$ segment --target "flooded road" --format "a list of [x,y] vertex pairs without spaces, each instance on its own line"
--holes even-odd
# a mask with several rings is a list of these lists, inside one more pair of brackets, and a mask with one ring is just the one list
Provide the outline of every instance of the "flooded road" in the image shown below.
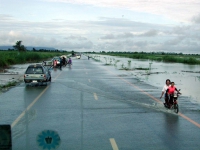
[[88,60],[84,55],[80,60],[74,58],[72,68],[65,67],[61,70],[58,69],[52,70],[52,82],[45,86],[27,86],[23,83],[15,87],[4,93],[0,94],[0,124],[10,124],[12,127],[12,142],[13,150],[28,150],[45,149],[45,147],[41,148],[43,144],[47,146],[52,145],[45,139],[54,138],[53,134],[48,134],[48,131],[56,131],[52,133],[58,134],[60,138],[57,138],[58,142],[56,144],[57,149],[62,150],[68,149],[73,150],[94,150],[124,150],[142,149],[153,150],[157,149],[168,150],[175,150],[179,149],[184,150],[197,150],[200,146],[199,140],[200,134],[200,111],[188,108],[193,105],[189,103],[186,107],[182,102],[189,102],[186,96],[180,96],[180,112],[177,116],[173,111],[164,108],[161,100],[157,98],[160,93],[160,88],[144,82],[138,79],[128,71],[119,70],[112,66],[106,65],[101,62],[96,62],[92,60]]
[[[170,79],[170,80],[175,82],[177,89],[181,89],[182,95],[182,96],[186,96],[190,102],[200,105],[200,91],[199,93],[200,87],[200,65],[189,65],[177,63],[166,63],[153,61],[143,60],[139,60],[127,58],[118,57],[101,55],[90,55],[97,61],[99,61],[104,64],[110,65],[116,68],[116,70],[120,70],[120,71],[137,78],[140,80],[157,87],[158,87],[161,91],[163,87],[166,79]],[[200,111],[200,106],[199,109]]]

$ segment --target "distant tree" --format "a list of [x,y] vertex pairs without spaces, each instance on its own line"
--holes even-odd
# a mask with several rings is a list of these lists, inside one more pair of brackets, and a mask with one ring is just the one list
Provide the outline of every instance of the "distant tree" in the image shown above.
[[36,51],[36,49],[34,48],[31,50]]
[[15,45],[13,47],[14,49],[19,51],[20,52],[26,52],[26,49],[24,45],[22,45],[22,41],[17,41]]

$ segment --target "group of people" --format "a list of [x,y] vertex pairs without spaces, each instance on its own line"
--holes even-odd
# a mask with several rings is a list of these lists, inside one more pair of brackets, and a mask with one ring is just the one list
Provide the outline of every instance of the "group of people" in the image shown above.
[[[60,60],[59,66],[61,70],[62,66],[66,66],[68,64],[71,66],[72,65],[72,61],[70,57],[67,61],[65,57],[61,57],[63,58],[61,59]],[[58,60],[55,59],[53,62],[53,66],[54,68],[57,67],[58,64]]]
[[162,91],[160,98],[160,100],[163,96],[164,94],[165,98],[165,102],[164,105],[170,108],[173,103],[173,97],[175,93],[176,92],[180,94],[181,94],[174,85],[175,85],[175,83],[170,81],[170,79],[168,79],[167,78],[166,83],[163,88]]

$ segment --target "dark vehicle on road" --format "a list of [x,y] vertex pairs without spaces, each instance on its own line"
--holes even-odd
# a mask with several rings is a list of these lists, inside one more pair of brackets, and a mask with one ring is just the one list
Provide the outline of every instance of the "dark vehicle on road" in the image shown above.
[[51,72],[47,68],[40,64],[35,64],[37,65],[29,65],[25,72],[24,77],[24,82],[27,83],[44,83],[51,82]]

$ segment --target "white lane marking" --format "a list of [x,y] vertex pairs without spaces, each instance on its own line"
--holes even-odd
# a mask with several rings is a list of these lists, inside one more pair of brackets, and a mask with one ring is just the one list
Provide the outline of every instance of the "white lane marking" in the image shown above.
[[114,150],[119,150],[114,138],[110,138],[110,142],[113,149]]
[[95,100],[98,100],[98,97],[96,93],[94,93],[94,96]]
[[[12,124],[11,123],[11,128],[13,128],[21,119],[25,114],[27,110],[28,111],[39,99],[46,91],[50,86],[51,85],[48,85],[34,100],[21,114],[17,117],[17,120],[16,118]],[[60,75],[62,72],[59,74],[58,74],[54,80],[56,80],[59,75],[60,77]]]
[[11,128],[13,128],[25,114],[25,112],[29,110],[39,99],[46,91],[49,87],[49,84],[35,99],[25,110],[21,113],[15,121],[11,124]]

